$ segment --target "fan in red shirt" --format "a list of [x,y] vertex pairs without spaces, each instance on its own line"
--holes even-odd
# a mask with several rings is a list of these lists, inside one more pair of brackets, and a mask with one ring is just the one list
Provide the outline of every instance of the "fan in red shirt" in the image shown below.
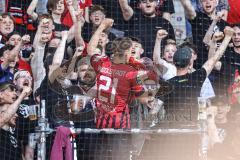
[[104,19],[92,37],[89,43],[88,49],[88,53],[91,57],[91,63],[97,75],[97,81],[96,79],[97,88],[96,109],[97,107],[96,124],[97,128],[130,128],[130,116],[129,112],[128,103],[135,97],[136,93],[141,93],[142,89],[141,81],[138,77],[138,71],[133,67],[128,64],[131,54],[132,41],[128,38],[124,38],[118,39],[113,41],[112,46],[112,51],[114,55],[110,61],[109,57],[98,55],[96,54],[96,50],[100,35],[104,30],[110,28],[113,23],[113,19]]
[[228,15],[227,22],[231,24],[235,24],[240,23],[240,11],[239,13],[240,4],[238,0],[228,0],[230,8],[230,9],[228,13]]
[[[79,3],[80,10],[81,8],[84,12],[84,15],[85,19],[88,19],[88,12],[89,8],[92,4],[92,0],[80,0]],[[70,27],[73,25],[73,22],[70,14],[68,10],[67,10],[65,14],[62,18],[62,23],[67,26]],[[76,1],[77,3],[77,0],[73,1],[75,2]]]

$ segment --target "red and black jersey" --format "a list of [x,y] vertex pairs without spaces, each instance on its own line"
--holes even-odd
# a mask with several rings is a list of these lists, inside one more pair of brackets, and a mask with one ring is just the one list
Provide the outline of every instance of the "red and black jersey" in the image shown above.
[[128,104],[134,96],[133,95],[132,91],[139,86],[137,83],[137,75],[138,71],[132,67],[128,65],[124,64],[115,64],[110,61],[109,57],[104,57],[96,55],[91,58],[91,63],[97,75],[97,81],[96,79],[97,89],[96,107],[97,109],[97,128],[130,128],[130,118]]
[[8,12],[14,17],[16,25],[15,24],[15,29],[20,33],[26,33],[37,30],[33,23],[33,21],[27,13],[28,6],[30,5],[31,1],[32,0],[6,0],[6,11]]

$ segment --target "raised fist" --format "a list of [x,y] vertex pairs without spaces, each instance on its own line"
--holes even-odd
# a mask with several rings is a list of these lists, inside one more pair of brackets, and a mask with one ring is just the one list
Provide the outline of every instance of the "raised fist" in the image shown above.
[[101,25],[104,26],[105,29],[112,27],[112,26],[114,22],[114,20],[109,18],[105,18],[102,22]]
[[79,46],[81,47],[77,47],[75,53],[74,52],[74,57],[78,57],[81,56],[84,50],[85,46]]
[[216,12],[218,13],[211,18],[216,21],[220,21],[225,15],[224,11],[219,11],[221,12]]
[[24,97],[28,97],[32,92],[32,88],[29,86],[23,86],[22,95],[23,93]]
[[76,20],[81,22],[82,23],[81,25],[82,27],[85,22],[85,20],[83,16],[83,11],[81,8],[80,10],[75,12]]
[[224,30],[225,37],[226,36],[232,37],[234,33],[234,32],[233,28],[232,28],[228,26],[226,26]]
[[22,38],[22,43],[25,44],[29,43],[30,41],[30,36],[28,35],[24,35]]
[[214,40],[212,41],[216,41],[215,42],[223,39],[224,37],[224,36],[223,32],[215,32],[212,39]]
[[158,30],[157,35],[157,39],[161,39],[165,38],[168,34],[169,33],[165,30],[163,29],[159,29],[161,30]]

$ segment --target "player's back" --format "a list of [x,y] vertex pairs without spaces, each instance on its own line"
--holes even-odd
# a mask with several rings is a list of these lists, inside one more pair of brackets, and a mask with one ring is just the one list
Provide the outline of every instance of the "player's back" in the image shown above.
[[107,112],[112,111],[121,112],[125,110],[132,96],[131,93],[132,87],[136,85],[136,80],[137,70],[130,66],[125,64],[114,64],[111,62],[107,62],[102,65],[98,75],[97,74],[98,95],[98,101],[103,104],[101,108]]
[[91,58],[91,63],[97,75],[97,81],[96,79],[97,89],[96,107],[97,109],[96,122],[97,128],[130,128],[130,118],[128,104],[132,98],[131,91],[133,87],[138,86],[136,82],[137,80],[136,76],[138,71],[129,65],[123,64],[116,64],[112,63],[108,57],[103,57],[96,55]]

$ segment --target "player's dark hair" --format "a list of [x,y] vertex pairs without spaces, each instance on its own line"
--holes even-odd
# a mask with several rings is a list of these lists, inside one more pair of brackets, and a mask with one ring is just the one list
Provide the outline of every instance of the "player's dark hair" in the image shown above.
[[121,37],[123,38],[117,38],[111,42],[107,45],[107,50],[112,52],[114,54],[123,54],[124,52],[125,51],[131,47],[132,46],[132,42],[130,38],[126,37]]

